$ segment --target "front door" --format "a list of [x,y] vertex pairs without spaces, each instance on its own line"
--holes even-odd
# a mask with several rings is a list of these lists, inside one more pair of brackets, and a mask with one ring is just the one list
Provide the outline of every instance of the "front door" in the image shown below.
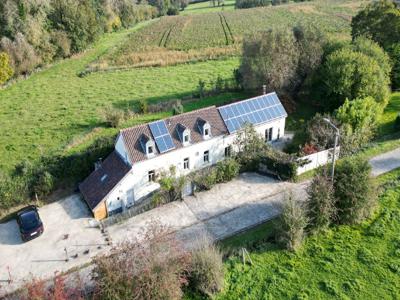
[[127,197],[126,206],[129,207],[133,206],[134,204],[134,190],[133,188],[127,191]]

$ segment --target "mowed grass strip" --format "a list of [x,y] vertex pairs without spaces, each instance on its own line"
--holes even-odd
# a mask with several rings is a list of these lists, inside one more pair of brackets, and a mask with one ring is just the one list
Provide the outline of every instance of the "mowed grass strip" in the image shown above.
[[241,255],[232,255],[225,261],[226,273],[225,279],[226,287],[215,299],[398,299],[400,295],[400,237],[398,233],[400,229],[400,168],[376,179],[381,185],[382,194],[379,200],[379,206],[373,218],[357,226],[335,226],[324,232],[307,238],[301,251],[295,254],[283,250],[269,239],[273,236],[273,223],[267,223],[223,242],[222,246],[232,252],[246,246],[249,251],[254,265],[243,265]]
[[140,99],[144,99],[161,101],[179,97],[193,93],[196,89],[200,79],[207,81],[214,80],[219,76],[223,78],[230,78],[234,68],[238,67],[238,59],[232,59],[220,61],[204,62],[196,64],[185,64],[173,67],[137,69],[128,71],[104,72],[90,74],[82,79],[76,75],[89,63],[123,41],[134,29],[106,35],[84,54],[58,63],[49,68],[15,84],[10,87],[0,91],[0,170],[7,173],[19,162],[24,159],[36,160],[40,155],[59,153],[78,136],[90,132],[93,128],[103,126],[101,115],[101,110],[110,105],[121,108],[125,108]]

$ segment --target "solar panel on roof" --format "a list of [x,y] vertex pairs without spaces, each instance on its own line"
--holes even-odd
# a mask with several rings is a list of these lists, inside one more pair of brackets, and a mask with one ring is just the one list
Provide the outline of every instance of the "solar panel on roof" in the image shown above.
[[155,142],[160,153],[163,153],[170,150],[175,148],[175,146],[170,135],[165,123],[166,122],[162,120],[160,121],[154,122],[149,124],[150,129],[153,136],[155,140]]
[[265,95],[229,105],[219,108],[220,113],[230,133],[237,131],[247,123],[255,124],[260,124],[272,121],[279,118],[288,116],[275,92],[270,94]]

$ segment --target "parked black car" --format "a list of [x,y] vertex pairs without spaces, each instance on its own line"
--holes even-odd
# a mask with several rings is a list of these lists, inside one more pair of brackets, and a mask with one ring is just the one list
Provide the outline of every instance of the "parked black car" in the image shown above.
[[17,220],[20,230],[22,240],[26,242],[39,236],[43,233],[44,229],[43,224],[38,213],[38,210],[36,206],[31,205],[22,209],[17,212]]

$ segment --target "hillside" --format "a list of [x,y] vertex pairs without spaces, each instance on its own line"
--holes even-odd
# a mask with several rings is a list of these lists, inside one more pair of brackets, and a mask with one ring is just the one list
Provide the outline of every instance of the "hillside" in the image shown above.
[[[270,7],[221,11],[215,8],[216,12],[208,12],[212,8],[200,7],[208,13],[168,17],[164,17],[139,31],[131,34],[127,41],[92,64],[92,68],[104,69],[116,67],[127,67],[160,66],[192,61],[206,60],[238,55],[241,49],[241,41],[244,35],[278,26],[289,27],[300,25],[317,27],[335,38],[349,38],[351,17],[358,11],[363,2],[346,0],[336,1],[324,1],[306,2]],[[190,12],[197,12],[195,9]]]

